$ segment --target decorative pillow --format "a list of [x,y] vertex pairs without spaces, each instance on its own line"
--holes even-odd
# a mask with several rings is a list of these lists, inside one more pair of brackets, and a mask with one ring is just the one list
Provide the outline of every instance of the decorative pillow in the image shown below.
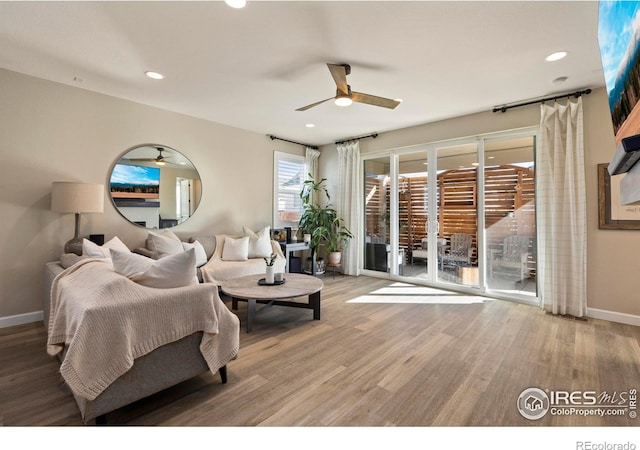
[[159,258],[183,252],[184,250],[181,240],[171,232],[167,233],[166,232],[161,235],[150,232],[148,238],[151,244],[151,250],[156,252]]
[[130,252],[129,248],[115,235],[113,238],[101,246],[98,245],[91,241],[87,239],[83,239],[83,255],[94,258],[111,258],[111,250],[116,250],[124,252]]
[[161,235],[166,237],[171,238],[177,241],[181,241],[181,240],[174,232],[169,229],[164,229]]
[[190,249],[194,249],[195,253],[196,261],[196,267],[200,267],[207,262],[207,255],[203,245],[197,240],[192,243],[183,242],[182,245],[185,251]]
[[195,258],[195,250],[191,249],[177,254],[167,256],[158,260],[154,260],[141,255],[129,252],[127,253],[114,250],[111,252],[114,269],[117,273],[125,276],[135,282],[148,287],[161,288],[174,288],[186,286],[194,284],[198,284],[196,273]]
[[224,245],[222,251],[222,260],[229,261],[245,261],[248,259],[249,243],[249,237],[247,236],[235,239],[228,236],[226,236],[224,240]]
[[247,226],[243,227],[244,235],[250,237],[249,241],[248,258],[260,258],[269,257],[272,252],[272,248],[270,232],[270,225],[255,233],[251,230]]

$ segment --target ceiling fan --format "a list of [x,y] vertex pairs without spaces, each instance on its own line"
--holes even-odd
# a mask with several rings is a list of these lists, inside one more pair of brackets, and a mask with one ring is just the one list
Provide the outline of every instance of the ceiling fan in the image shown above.
[[131,158],[130,161],[152,162],[154,162],[158,165],[163,165],[169,162],[167,157],[164,156],[162,152],[166,150],[165,149],[161,147],[155,147],[158,152],[159,153],[157,157],[153,158],[154,157],[148,158]]
[[399,105],[400,101],[352,91],[350,86],[347,83],[346,76],[350,74],[352,68],[347,64],[334,64],[326,63],[337,87],[336,96],[325,99],[297,109],[295,111],[305,111],[329,100],[333,99],[336,104],[340,106],[348,106],[353,102],[363,103],[386,108],[393,109]]

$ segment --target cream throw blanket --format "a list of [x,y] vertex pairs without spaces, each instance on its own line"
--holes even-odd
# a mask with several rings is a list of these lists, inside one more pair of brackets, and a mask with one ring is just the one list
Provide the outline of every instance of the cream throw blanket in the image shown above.
[[90,400],[94,399],[114,381],[133,366],[134,360],[165,344],[176,341],[198,331],[204,331],[199,350],[213,373],[236,357],[239,349],[239,320],[222,302],[214,285],[202,284],[170,289],[159,289],[142,286],[115,272],[111,265],[95,258],[81,261],[59,274],[53,281],[51,292],[50,318],[47,350],[50,355],[56,355],[69,345],[59,371],[74,393]]

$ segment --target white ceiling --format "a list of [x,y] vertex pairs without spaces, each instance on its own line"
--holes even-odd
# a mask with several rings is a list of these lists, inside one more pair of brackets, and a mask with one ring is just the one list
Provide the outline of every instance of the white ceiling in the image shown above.
[[[313,145],[321,145],[343,139],[392,130],[486,110],[497,106],[581,89],[605,86],[597,39],[598,2],[506,1],[473,2],[395,1],[249,1],[246,9],[232,9],[221,1],[63,2],[0,1],[0,67],[15,71],[241,128]],[[359,103],[343,109],[329,101],[302,113],[294,109],[335,95],[335,85],[325,63],[349,63],[353,69],[347,80],[354,91],[404,100],[394,111]],[[569,52],[567,58],[550,64],[543,59],[559,49]],[[155,81],[143,75],[148,69],[164,73],[165,80]],[[563,75],[569,79],[560,85],[552,81]],[[306,123],[314,123],[316,128],[305,128]]]

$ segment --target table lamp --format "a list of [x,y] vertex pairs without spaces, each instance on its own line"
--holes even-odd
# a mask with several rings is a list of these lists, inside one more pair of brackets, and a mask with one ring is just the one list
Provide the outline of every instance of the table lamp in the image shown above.
[[100,184],[69,182],[55,182],[52,184],[51,205],[51,209],[56,212],[63,213],[75,213],[75,234],[73,238],[64,244],[64,253],[74,253],[78,255],[82,255],[82,239],[79,234],[80,222],[80,214],[85,213],[102,213],[104,204],[104,185]]

